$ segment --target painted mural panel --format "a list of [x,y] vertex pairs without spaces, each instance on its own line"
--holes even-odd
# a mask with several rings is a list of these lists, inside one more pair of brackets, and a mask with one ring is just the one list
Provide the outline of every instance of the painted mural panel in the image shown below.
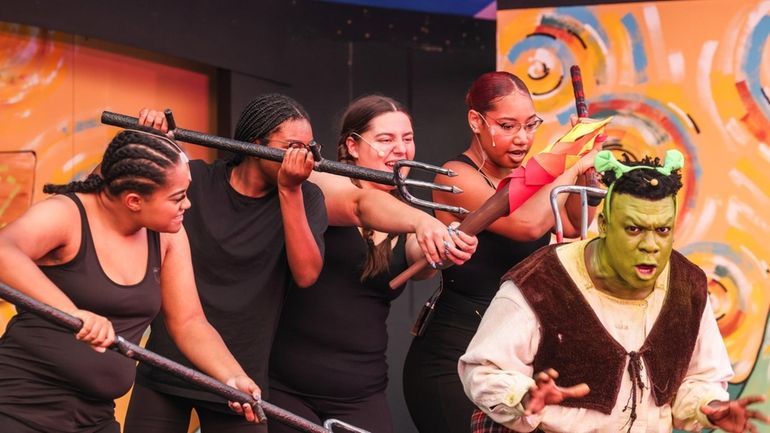
[[[546,121],[536,146],[543,147],[567,129],[569,114],[575,112],[568,68],[575,63],[581,67],[591,117],[615,116],[609,131],[608,147],[635,158],[648,154],[662,157],[666,149],[677,148],[686,156],[685,186],[680,194],[676,247],[707,272],[712,303],[737,376],[730,386],[731,395],[762,394],[770,396],[770,348],[767,335],[770,298],[770,146],[770,1],[746,0],[701,0],[620,4],[596,6],[498,11],[498,69],[509,71],[524,79],[534,95],[536,109]],[[761,409],[770,414],[770,404],[765,403]]]
[[[142,59],[109,49],[101,49],[101,44],[38,28],[0,22],[0,226],[4,226],[25,211],[33,202],[45,198],[41,187],[46,183],[65,183],[72,179],[85,177],[99,161],[107,144],[118,129],[100,124],[101,111],[107,110],[136,115],[141,107],[172,108],[179,127],[202,131],[209,131],[209,78],[207,74]],[[7,322],[15,312],[12,306],[0,300],[0,332],[4,331]],[[209,159],[214,156],[212,151],[196,146],[184,145],[191,157]],[[121,421],[124,414],[127,396],[117,401],[116,414]]]

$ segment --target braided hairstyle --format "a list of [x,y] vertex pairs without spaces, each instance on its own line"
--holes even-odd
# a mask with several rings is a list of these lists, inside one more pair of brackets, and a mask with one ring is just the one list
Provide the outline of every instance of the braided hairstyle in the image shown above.
[[[637,169],[627,172],[618,178],[613,170],[606,170],[602,176],[602,182],[608,186],[614,183],[613,194],[622,193],[628,194],[638,198],[650,200],[659,200],[670,196],[674,198],[682,186],[680,170],[673,170],[669,176],[653,169]],[[646,155],[641,161],[631,161],[627,154],[623,154],[623,164],[630,167],[643,166],[654,168],[663,166],[659,157],[652,158]]]
[[[352,138],[357,142],[361,141],[360,135],[369,130],[371,121],[380,115],[390,112],[402,112],[412,119],[405,107],[399,102],[391,98],[380,95],[366,95],[355,100],[349,105],[343,116],[337,148],[338,161],[348,164],[355,165],[356,161],[350,153],[346,144],[348,137]],[[367,257],[362,269],[361,282],[389,269],[392,252],[391,241],[398,235],[388,234],[386,239],[377,246],[373,240],[374,231],[365,227],[362,234],[367,243]],[[360,187],[360,182],[350,179],[354,184]]]
[[[309,116],[303,107],[295,100],[283,94],[273,93],[259,96],[248,103],[241,113],[235,129],[234,138],[235,140],[253,143],[266,138],[278,129],[280,125],[289,120],[299,120],[303,119],[310,121]],[[228,166],[238,166],[245,158],[244,154],[234,154],[228,161]]]
[[57,194],[78,192],[83,193],[93,193],[105,190],[112,196],[116,196],[125,191],[133,191],[143,195],[152,194],[156,189],[165,185],[166,181],[166,170],[179,162],[182,154],[181,149],[171,140],[165,137],[134,130],[125,130],[120,132],[112,139],[104,153],[100,167],[99,174],[92,173],[84,181],[75,181],[62,185],[46,184],[42,190],[47,194]]

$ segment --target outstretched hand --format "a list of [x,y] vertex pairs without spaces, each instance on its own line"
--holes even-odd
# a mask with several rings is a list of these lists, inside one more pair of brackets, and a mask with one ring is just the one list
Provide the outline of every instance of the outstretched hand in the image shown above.
[[575,398],[587,395],[590,391],[588,385],[584,383],[570,387],[564,388],[557,386],[555,382],[559,375],[557,371],[553,369],[548,369],[535,375],[535,383],[530,389],[523,400],[523,404],[525,411],[525,415],[531,415],[539,413],[547,405],[555,405],[560,403],[567,398]]
[[459,223],[454,222],[447,226],[437,219],[425,213],[415,224],[415,231],[416,239],[428,263],[434,268],[444,265],[445,261],[450,261],[458,266],[471,258],[476,249],[478,242],[477,238],[457,230]]
[[770,417],[762,413],[748,408],[748,406],[755,403],[762,402],[766,400],[765,396],[757,396],[755,395],[729,401],[713,401],[708,404],[701,407],[700,409],[708,418],[711,423],[723,430],[730,433],[740,433],[745,432],[758,433],[756,425],[751,420],[755,419],[766,423],[770,423]]

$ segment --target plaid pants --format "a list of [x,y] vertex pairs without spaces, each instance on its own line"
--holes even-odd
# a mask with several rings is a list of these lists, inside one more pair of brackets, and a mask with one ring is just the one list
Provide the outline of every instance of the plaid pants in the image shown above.
[[[507,428],[502,425],[495,422],[479,409],[475,409],[472,415],[470,427],[471,427],[471,433],[516,433],[512,430]],[[532,433],[544,433],[539,428]]]

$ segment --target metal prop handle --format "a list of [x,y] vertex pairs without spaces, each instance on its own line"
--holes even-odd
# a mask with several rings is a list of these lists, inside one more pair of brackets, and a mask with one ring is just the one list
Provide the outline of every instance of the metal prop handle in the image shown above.
[[[575,101],[576,110],[578,118],[583,118],[588,117],[588,110],[583,85],[582,75],[579,66],[573,64],[570,69],[570,73]],[[590,168],[585,172],[587,187],[600,188],[600,183],[598,179],[598,175],[594,168]],[[598,206],[602,198],[595,196],[590,196],[587,203],[591,206]],[[559,235],[559,232],[557,232],[557,239]]]
[[[462,193],[460,189],[454,186],[438,184],[409,179],[399,173],[399,168],[407,165],[433,173],[452,177],[457,175],[451,170],[428,164],[410,161],[395,166],[394,172],[371,169],[321,158],[320,152],[316,149],[311,149],[316,160],[314,170],[386,185],[396,186],[405,199],[413,204],[437,210],[460,214],[469,213],[466,209],[418,199],[408,193],[407,188],[411,186],[427,188],[452,193]],[[252,143],[245,142],[189,130],[177,128],[169,109],[165,111],[169,126],[169,130],[176,140],[260,158],[279,162],[283,160],[285,150],[264,146],[256,146]],[[136,128],[138,124],[138,118],[112,112],[104,111],[101,117],[101,122],[105,124],[125,128]]]
[[[137,360],[151,365],[229,400],[250,404],[254,408],[260,423],[267,421],[266,412],[272,419],[309,433],[333,433],[328,429],[324,428],[292,413],[264,401],[257,401],[247,393],[222,383],[213,378],[202,373],[177,363],[132,343],[127,341],[118,335],[110,348],[129,358]],[[81,320],[62,311],[38,301],[0,282],[0,297],[22,309],[30,311],[47,320],[75,332],[79,331],[83,325]]]
[[568,185],[564,185],[553,188],[550,193],[550,201],[555,220],[556,242],[559,243],[563,242],[563,227],[560,215],[559,206],[557,200],[559,194],[564,193],[575,193],[580,194],[581,202],[581,227],[580,231],[581,235],[581,239],[585,239],[587,235],[588,223],[588,215],[589,197],[597,198],[599,202],[603,199],[606,193],[604,189],[586,186]]

